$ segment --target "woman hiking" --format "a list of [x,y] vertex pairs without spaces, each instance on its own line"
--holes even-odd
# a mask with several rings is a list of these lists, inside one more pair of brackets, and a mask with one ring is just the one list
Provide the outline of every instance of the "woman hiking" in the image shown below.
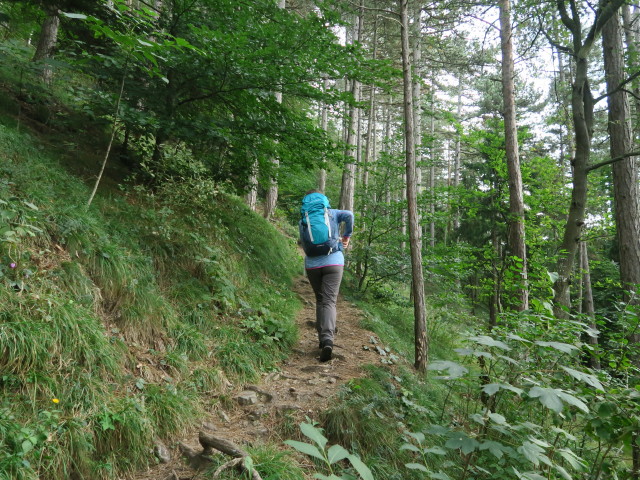
[[[312,190],[306,193],[302,201],[301,218],[299,225],[301,243],[305,253],[305,266],[306,274],[313,289],[316,300],[316,329],[318,333],[320,353],[320,361],[325,362],[331,359],[334,345],[334,337],[336,329],[336,304],[344,268],[344,257],[343,250],[348,247],[353,229],[354,214],[350,211],[331,209],[327,197],[316,190]],[[340,239],[340,226],[343,226],[343,231]]]

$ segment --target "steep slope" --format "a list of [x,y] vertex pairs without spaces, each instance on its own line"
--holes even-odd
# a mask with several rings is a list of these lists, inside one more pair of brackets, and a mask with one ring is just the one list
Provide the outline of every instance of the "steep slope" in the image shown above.
[[89,210],[85,206],[89,191],[82,181],[66,172],[34,138],[0,124],[0,266],[0,478],[112,478],[129,474],[156,461],[150,453],[157,439],[168,441],[184,432],[208,410],[223,402],[231,384],[258,380],[263,372],[275,369],[296,342],[295,312],[300,302],[290,290],[291,278],[301,271],[294,243],[236,199],[219,191],[216,185],[196,180],[158,186],[152,191],[124,191],[103,195]]

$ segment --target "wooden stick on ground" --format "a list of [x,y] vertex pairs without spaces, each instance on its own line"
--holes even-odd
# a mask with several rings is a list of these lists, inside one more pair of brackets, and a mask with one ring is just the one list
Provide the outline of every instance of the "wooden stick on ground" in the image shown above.
[[204,449],[203,454],[207,455],[211,454],[213,449],[236,458],[226,463],[217,469],[213,478],[216,478],[223,471],[228,468],[235,467],[243,471],[247,471],[251,474],[252,480],[263,480],[258,472],[254,468],[249,469],[245,464],[245,459],[249,456],[247,452],[230,441],[204,432],[199,432],[199,440]]

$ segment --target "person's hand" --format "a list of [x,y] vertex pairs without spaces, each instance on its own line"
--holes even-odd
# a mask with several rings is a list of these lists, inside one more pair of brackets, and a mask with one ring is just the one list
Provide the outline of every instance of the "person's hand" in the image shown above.
[[345,249],[349,246],[350,238],[351,237],[342,237],[342,244]]

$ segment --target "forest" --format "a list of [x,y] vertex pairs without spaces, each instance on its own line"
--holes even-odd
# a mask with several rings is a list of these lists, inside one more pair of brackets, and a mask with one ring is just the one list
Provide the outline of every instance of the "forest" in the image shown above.
[[[640,6],[620,0],[491,1],[459,0],[0,0],[0,480],[63,479],[235,479],[640,480],[640,178],[638,170],[640,119]],[[179,441],[207,417],[225,418],[241,385],[249,385],[264,398],[261,380],[281,375],[305,337],[296,321],[307,301],[296,289],[304,270],[297,244],[301,199],[311,188],[327,194],[334,208],[353,211],[356,219],[341,290],[364,332],[363,351],[380,355],[356,377],[338,379],[338,390],[321,409],[280,413],[266,441],[247,445],[232,463],[204,443],[207,468],[187,466],[179,454],[163,467],[162,445],[177,453]]]

